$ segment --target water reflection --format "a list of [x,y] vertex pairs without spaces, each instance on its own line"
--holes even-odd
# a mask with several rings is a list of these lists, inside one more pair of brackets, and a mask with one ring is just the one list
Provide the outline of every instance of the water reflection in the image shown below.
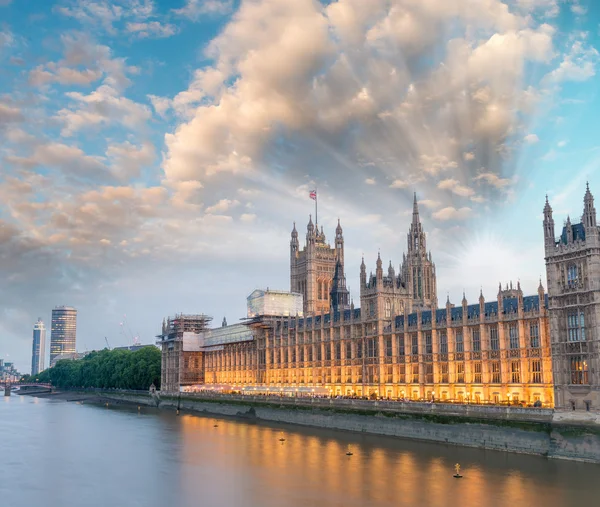
[[[281,426],[155,411],[147,408],[117,409],[14,397],[0,404],[0,432],[3,436],[2,454],[6,457],[0,461],[0,498],[11,507],[39,504],[63,506],[178,506],[319,507],[408,506],[428,507],[533,506],[554,507],[596,503],[600,488],[595,478],[600,468],[595,465],[545,460],[540,458],[315,429]],[[453,479],[453,466],[458,461],[462,467],[463,479]],[[349,448],[353,456],[345,456]]]

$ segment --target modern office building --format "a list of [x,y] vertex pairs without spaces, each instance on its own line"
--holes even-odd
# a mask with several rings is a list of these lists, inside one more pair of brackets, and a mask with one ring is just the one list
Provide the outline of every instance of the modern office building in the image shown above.
[[44,323],[40,317],[34,326],[33,331],[32,357],[31,376],[35,375],[44,370],[45,366],[46,333],[46,329]]
[[63,356],[76,353],[76,341],[77,311],[75,308],[64,306],[59,306],[52,310],[51,336],[50,349],[50,367],[54,366],[59,356]]

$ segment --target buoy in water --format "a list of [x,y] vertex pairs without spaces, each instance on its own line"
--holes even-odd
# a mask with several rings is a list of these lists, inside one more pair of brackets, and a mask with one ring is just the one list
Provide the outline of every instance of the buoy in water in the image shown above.
[[454,467],[455,469],[455,474],[452,476],[455,478],[460,478],[464,477],[460,474],[460,464],[456,463]]

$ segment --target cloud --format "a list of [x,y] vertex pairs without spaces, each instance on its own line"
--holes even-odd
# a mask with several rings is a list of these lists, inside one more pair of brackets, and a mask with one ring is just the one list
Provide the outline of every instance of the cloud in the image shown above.
[[7,5],[11,4],[12,0],[0,0],[0,6],[9,6]]
[[495,187],[499,189],[502,189],[508,186],[512,183],[512,180],[505,178],[499,178],[496,174],[490,173],[482,173],[475,177],[473,181],[483,181],[490,185]]
[[369,178],[365,179],[365,184],[370,185],[374,185],[376,184],[376,180],[373,178]]
[[571,81],[579,82],[587,80],[595,75],[599,57],[599,53],[594,47],[585,45],[583,41],[579,40],[575,40],[572,44],[569,52],[563,56],[563,60],[558,67],[545,76],[545,81],[556,83]]
[[157,21],[153,21],[149,22],[129,22],[126,26],[127,31],[136,35],[140,38],[147,38],[151,37],[160,38],[164,38],[169,37],[177,33],[177,28],[171,24],[163,24]]
[[150,109],[146,106],[119,95],[118,91],[109,85],[103,85],[87,95],[77,92],[69,92],[65,95],[73,100],[72,108],[63,108],[57,112],[56,119],[65,125],[60,134],[67,137],[73,135],[81,129],[97,126],[105,126],[114,123],[118,123],[131,130],[140,130],[151,117]]
[[475,154],[471,152],[465,152],[463,155],[464,160],[466,161],[470,161],[475,159]]
[[185,0],[185,5],[179,9],[172,9],[174,14],[185,17],[193,21],[198,21],[203,15],[221,15],[228,14],[233,8],[233,0]]
[[5,125],[12,123],[20,122],[24,120],[23,114],[19,108],[7,105],[0,102],[0,129]]
[[235,200],[226,199],[222,199],[212,206],[206,208],[206,214],[216,214],[223,213],[227,211],[233,207],[239,206],[239,201]]
[[469,197],[474,194],[474,190],[470,188],[459,183],[459,181],[450,178],[440,181],[437,186],[440,189],[444,190],[448,190],[455,194],[459,196],[465,197]]
[[240,220],[243,222],[251,222],[255,220],[256,219],[256,215],[254,214],[243,214],[240,216]]
[[446,207],[433,213],[432,217],[438,220],[444,221],[453,220],[464,220],[470,217],[472,212],[471,208],[467,207],[464,207],[457,209],[453,207]]
[[108,146],[106,153],[107,158],[111,161],[111,172],[120,180],[124,180],[128,181],[133,178],[139,177],[143,168],[152,164],[156,157],[154,146],[147,141],[140,146],[136,146],[127,141],[119,144],[112,144]]
[[524,137],[524,141],[528,144],[534,144],[538,142],[539,140],[538,136],[535,134],[529,134]]
[[568,141],[566,140],[562,140],[557,143],[557,147],[561,148],[567,145],[568,143]]
[[399,179],[395,179],[390,185],[390,188],[399,189],[407,188],[409,185],[409,183],[405,181]]
[[418,204],[426,207],[427,208],[434,209],[440,206],[442,202],[438,201],[429,199],[423,199],[418,201]]

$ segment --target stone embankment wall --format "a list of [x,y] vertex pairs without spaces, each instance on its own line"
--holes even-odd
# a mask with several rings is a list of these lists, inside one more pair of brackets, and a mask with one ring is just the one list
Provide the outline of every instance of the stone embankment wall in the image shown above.
[[540,455],[549,457],[600,463],[600,427],[590,423],[581,424],[557,422],[554,410],[510,407],[391,402],[358,400],[232,396],[223,395],[219,396],[133,393],[119,392],[103,392],[104,397],[118,401],[174,409],[179,408],[183,411],[277,422],[437,442],[494,450]]

